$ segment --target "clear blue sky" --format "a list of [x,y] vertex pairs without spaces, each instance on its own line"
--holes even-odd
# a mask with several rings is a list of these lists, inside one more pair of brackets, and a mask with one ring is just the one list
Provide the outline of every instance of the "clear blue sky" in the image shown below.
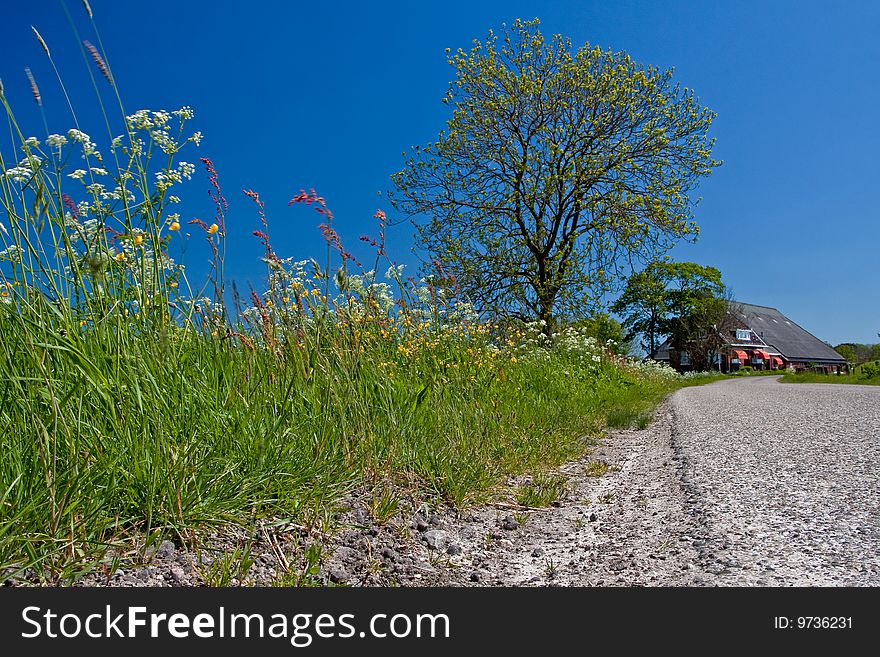
[[[241,189],[257,189],[267,202],[276,251],[282,256],[308,257],[323,252],[317,213],[286,203],[302,187],[314,187],[328,199],[344,241],[359,249],[358,236],[374,232],[373,212],[389,206],[378,194],[389,188],[389,174],[401,168],[403,149],[435,139],[449,111],[440,101],[453,74],[443,49],[463,47],[515,17],[540,17],[544,33],[564,32],[578,45],[587,42],[627,52],[643,63],[676,68],[676,77],[719,115],[712,129],[723,166],[702,184],[698,218],[703,231],[698,243],[675,248],[674,258],[718,266],[740,301],[775,306],[826,341],[876,342],[880,324],[880,228],[878,223],[880,83],[880,2],[609,2],[566,0],[551,3],[518,1],[356,2],[153,1],[144,2],[91,1],[127,110],[192,107],[205,138],[198,152],[181,156],[194,162],[199,155],[213,157],[229,200],[230,277],[260,285],[260,245],[249,233],[260,225]],[[103,134],[76,43],[58,0],[5,3],[0,24],[0,77],[23,125],[35,136],[44,134],[22,70],[30,65],[41,85],[51,130],[60,131],[71,125],[48,64],[29,28],[34,23],[49,43],[83,121],[96,137]],[[206,181],[195,178],[186,188],[191,213],[210,218]],[[414,268],[407,225],[389,230],[390,249]],[[92,37],[79,0],[67,0],[84,38]],[[194,265],[208,256],[196,241],[186,257]]]

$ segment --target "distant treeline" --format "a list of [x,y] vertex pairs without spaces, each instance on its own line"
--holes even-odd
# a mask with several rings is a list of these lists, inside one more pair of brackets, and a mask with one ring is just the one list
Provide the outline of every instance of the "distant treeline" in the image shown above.
[[849,362],[859,364],[871,361],[880,360],[880,344],[841,343],[833,348]]

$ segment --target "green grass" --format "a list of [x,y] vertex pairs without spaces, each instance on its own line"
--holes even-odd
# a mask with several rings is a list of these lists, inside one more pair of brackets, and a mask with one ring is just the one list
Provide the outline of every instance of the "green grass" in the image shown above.
[[559,475],[553,475],[542,473],[534,476],[532,481],[521,486],[517,492],[516,499],[520,505],[528,507],[549,507],[553,503],[563,498],[566,493],[566,479]]
[[[383,523],[398,510],[395,491],[461,506],[488,499],[507,475],[543,470],[581,455],[602,429],[645,418],[652,405],[681,383],[627,371],[613,361],[581,370],[571,353],[541,352],[540,356],[475,360],[473,353],[490,354],[476,339],[442,335],[409,356],[395,356],[411,340],[401,337],[378,340],[359,352],[350,350],[343,332],[328,329],[313,349],[246,349],[231,341],[170,328],[156,335],[117,326],[111,336],[99,330],[61,332],[47,316],[24,317],[8,309],[0,314],[3,347],[0,351],[0,483],[0,568],[32,568],[49,581],[66,581],[93,567],[110,545],[143,545],[144,537],[189,536],[199,529],[229,522],[248,523],[256,517],[292,517],[309,526],[329,527],[335,501],[356,486],[368,486],[374,519]],[[537,480],[525,495],[527,506],[540,506],[560,495],[553,481]]]
[[867,377],[857,372],[847,375],[822,374],[809,372],[810,373],[788,373],[783,376],[781,380],[784,383],[830,383],[845,384],[868,385],[880,385],[880,376]]

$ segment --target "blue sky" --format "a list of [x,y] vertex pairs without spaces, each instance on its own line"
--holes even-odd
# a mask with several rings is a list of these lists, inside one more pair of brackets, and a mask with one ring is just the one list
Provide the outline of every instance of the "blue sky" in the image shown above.
[[[230,202],[228,275],[259,287],[261,246],[250,234],[260,223],[241,190],[253,187],[266,201],[276,251],[282,256],[309,257],[323,252],[318,215],[304,207],[287,208],[287,201],[301,188],[315,187],[328,201],[344,241],[361,255],[359,235],[376,232],[372,216],[379,207],[393,213],[381,194],[390,187],[389,175],[402,166],[402,150],[433,140],[444,126],[448,110],[440,101],[454,72],[445,62],[444,49],[462,47],[516,17],[540,17],[545,34],[564,32],[577,46],[585,42],[627,52],[642,63],[675,68],[676,78],[718,114],[712,130],[723,165],[701,184],[697,219],[703,230],[699,242],[676,247],[672,256],[718,267],[740,301],[775,306],[824,340],[875,342],[880,331],[878,210],[880,85],[876,84],[880,59],[880,5],[873,2],[703,2],[476,1],[339,3],[192,1],[115,2],[92,0],[91,4],[127,109],[194,107],[195,127],[206,135],[199,150],[180,156],[193,162],[200,154],[213,159]],[[51,131],[72,127],[48,62],[29,30],[33,23],[48,41],[84,126],[102,135],[96,104],[73,34],[58,0],[34,0],[2,8],[0,76],[25,132],[44,134],[22,70],[30,65],[40,84]],[[389,247],[398,260],[415,267],[409,226],[389,229]],[[185,189],[192,215],[211,217],[206,180],[196,178]],[[93,38],[79,0],[67,0],[83,38]],[[195,240],[186,255],[194,268],[209,256]],[[8,137],[0,145],[8,153]]]

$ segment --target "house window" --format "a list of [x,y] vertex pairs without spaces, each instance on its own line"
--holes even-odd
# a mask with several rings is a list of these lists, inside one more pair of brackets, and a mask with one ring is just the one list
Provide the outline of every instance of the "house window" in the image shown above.
[[751,338],[751,331],[748,329],[736,329],[736,339],[743,341],[749,341]]
[[685,366],[689,365],[689,353],[684,351],[680,353],[680,365]]

